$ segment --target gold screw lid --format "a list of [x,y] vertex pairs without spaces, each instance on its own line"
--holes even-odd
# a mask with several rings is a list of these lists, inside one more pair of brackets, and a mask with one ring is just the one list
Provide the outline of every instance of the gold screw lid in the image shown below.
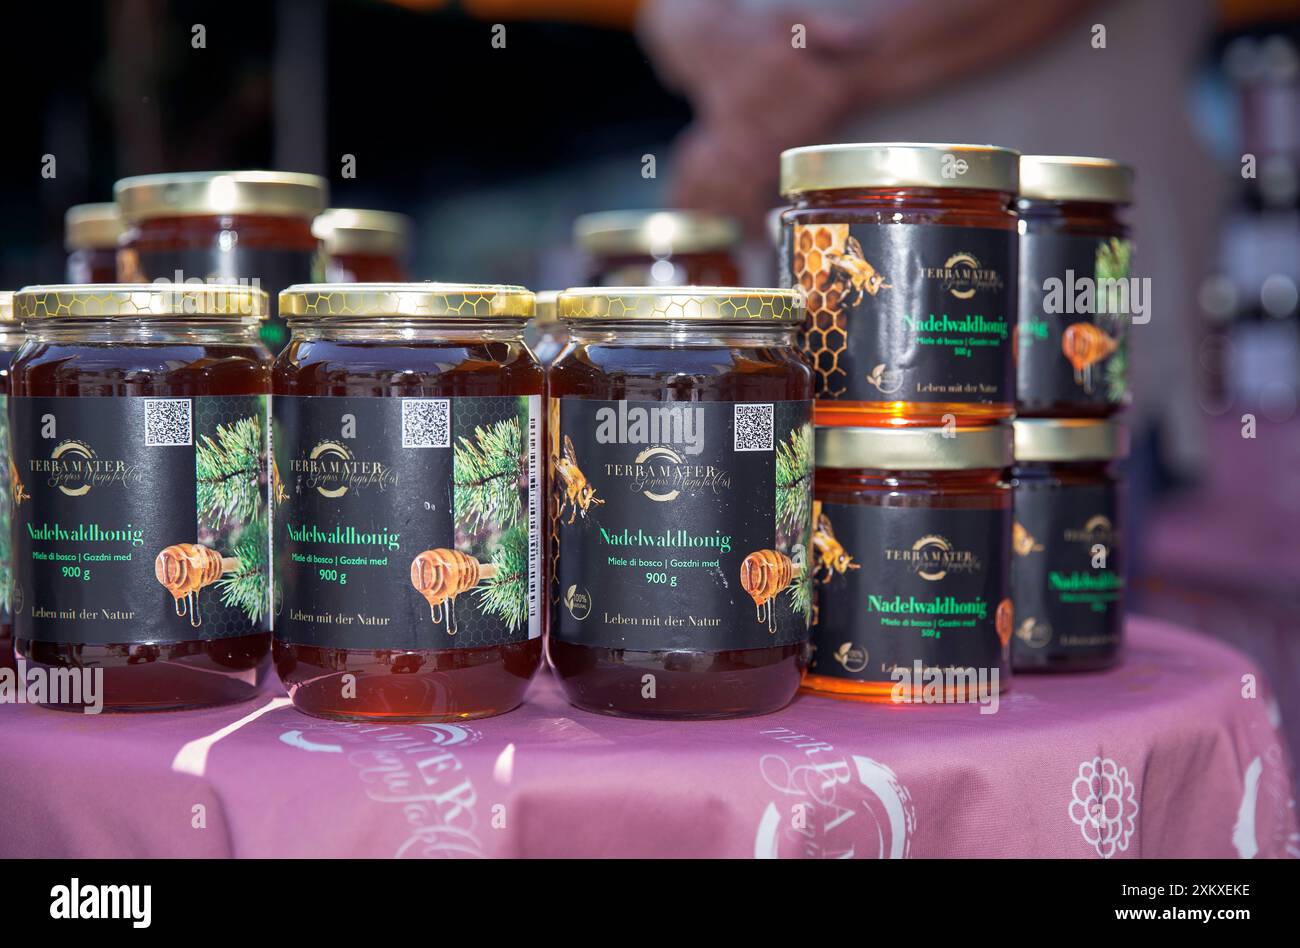
[[729,217],[704,212],[671,210],[600,211],[579,216],[574,222],[574,239],[579,248],[589,254],[602,255],[644,255],[664,257],[674,254],[725,251],[735,248],[741,240],[741,230],[738,223]]
[[817,427],[815,441],[816,466],[849,469],[911,471],[942,471],[976,469],[1002,469],[1012,464],[1012,434],[1009,426],[997,425],[968,428],[910,427]]
[[325,179],[314,175],[286,171],[240,171],[190,172],[131,177],[120,180],[114,185],[114,195],[123,219],[128,222],[167,217],[251,214],[313,219],[324,210],[327,200],[328,185]]
[[1018,189],[1019,155],[1013,150],[987,145],[913,143],[885,143],[833,144],[798,147],[784,151],[780,160],[780,189],[783,196],[790,197],[812,191],[843,189],[901,188],[907,187],[976,189],[1015,193]]
[[1088,157],[1041,155],[1021,155],[1020,160],[1020,197],[1041,200],[1128,204],[1132,202],[1134,174],[1132,168],[1109,159]]
[[14,302],[14,291],[0,290],[0,323],[12,323],[16,321]]
[[269,296],[263,290],[245,285],[226,284],[152,283],[148,284],[92,284],[36,285],[25,287],[15,294],[14,306],[17,318],[22,321],[56,318],[110,319],[114,318],[217,317],[235,316],[262,319],[268,315]]
[[1127,456],[1129,449],[1128,428],[1121,421],[1110,419],[1018,419],[1013,422],[1015,458],[1016,462],[1057,462],[1110,460]]
[[279,294],[279,313],[291,318],[314,319],[369,317],[478,318],[531,318],[536,310],[534,294],[522,286],[423,282],[406,283],[338,283],[293,285]]
[[64,247],[68,252],[86,249],[116,249],[118,239],[124,228],[117,205],[110,202],[75,205],[66,210],[64,221]]
[[324,243],[327,252],[331,254],[365,254],[389,256],[402,256],[406,250],[411,230],[411,220],[404,214],[366,209],[332,208],[315,218],[312,225],[312,233]]
[[794,289],[679,286],[675,287],[605,287],[571,288],[560,293],[557,306],[559,318],[572,320],[591,319],[615,321],[637,320],[746,321],[795,325],[802,322],[804,315],[803,292]]

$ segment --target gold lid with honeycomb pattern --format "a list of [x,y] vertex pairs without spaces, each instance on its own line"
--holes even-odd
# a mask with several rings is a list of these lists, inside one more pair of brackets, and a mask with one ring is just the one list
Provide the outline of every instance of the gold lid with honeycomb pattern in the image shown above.
[[663,320],[750,322],[764,324],[798,324],[804,319],[803,293],[796,289],[682,286],[674,287],[650,287],[604,287],[570,288],[560,293],[557,305],[559,318],[571,320],[589,319],[615,321]]
[[22,321],[57,318],[106,319],[121,318],[164,318],[245,317],[263,319],[268,315],[268,294],[263,290],[245,285],[221,284],[154,283],[150,284],[92,284],[36,285],[24,287],[15,294],[14,307],[18,319]]
[[937,471],[1006,468],[1012,463],[1012,435],[1010,427],[1005,425],[947,429],[936,427],[817,427],[815,441],[816,466],[842,469],[909,471]]
[[780,160],[780,191],[783,196],[789,197],[813,191],[849,189],[902,188],[976,189],[1015,193],[1018,188],[1019,154],[1013,150],[987,145],[890,142],[881,143],[832,144],[798,147],[782,152]]
[[66,251],[104,249],[109,250],[116,249],[118,239],[124,227],[117,205],[111,202],[74,205],[66,211],[64,221],[64,243]]
[[298,284],[283,290],[279,296],[279,313],[286,317],[296,319],[363,318],[531,318],[536,310],[534,294],[522,286],[425,282],[405,283],[342,283]]
[[118,181],[114,187],[114,196],[123,219],[128,222],[158,218],[221,215],[259,215],[313,219],[323,211],[327,202],[328,185],[325,179],[315,175],[291,172],[249,171],[188,172],[130,177]]

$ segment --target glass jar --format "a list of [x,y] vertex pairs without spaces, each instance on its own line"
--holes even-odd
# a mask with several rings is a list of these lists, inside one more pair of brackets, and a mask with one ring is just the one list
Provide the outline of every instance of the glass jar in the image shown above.
[[250,283],[270,293],[272,312],[261,328],[261,339],[274,354],[287,343],[288,329],[276,310],[276,293],[289,285],[318,279],[324,274],[323,253],[311,223],[325,209],[328,183],[316,175],[263,171],[231,171],[150,175],[123,179],[113,187],[117,203],[126,225],[117,259],[118,279],[127,282],[168,281],[178,283],[195,280],[226,283]]
[[1119,466],[1128,449],[1127,431],[1118,419],[1019,419],[1015,421],[1015,465],[1013,472],[1015,514],[1012,575],[1016,622],[1012,654],[1015,671],[1081,671],[1107,668],[1120,661],[1123,639],[1125,581],[1122,554],[1122,495]]
[[544,371],[522,340],[523,327],[534,311],[533,295],[521,287],[412,283],[291,286],[280,299],[293,333],[274,370],[274,546],[276,562],[275,663],[296,707],[315,716],[348,720],[455,721],[501,714],[519,705],[542,656],[540,445]]
[[811,495],[811,374],[794,347],[793,334],[803,314],[795,292],[772,289],[682,287],[567,290],[559,296],[559,316],[570,324],[571,342],[549,370],[548,438],[551,458],[551,620],[547,654],[569,700],[581,708],[602,713],[663,718],[718,718],[773,712],[789,703],[799,687],[811,607],[807,565]]
[[594,286],[662,286],[685,285],[732,286],[741,282],[736,254],[742,241],[739,224],[725,216],[695,211],[659,211],[639,210],[598,212],[580,216],[574,223],[575,243],[586,259],[588,282]]
[[1127,292],[1132,250],[1122,212],[1132,202],[1133,170],[1108,159],[1029,155],[1020,158],[1020,271],[1017,386],[1018,416],[1108,416],[1128,403],[1127,333],[1132,299]]
[[312,231],[323,244],[327,259],[325,279],[330,283],[401,282],[409,279],[405,262],[408,251],[410,222],[406,215],[373,210],[332,208],[315,219]]
[[[0,668],[15,668],[13,649],[13,589],[11,545],[12,494],[7,490],[0,493]],[[13,303],[14,294],[10,291],[0,291],[0,471],[8,471],[10,459],[8,405],[11,361],[22,341],[21,325],[16,321]]]
[[[252,698],[260,689],[270,663],[267,421],[270,361],[256,334],[268,305],[264,292],[240,286],[107,285],[27,287],[15,296],[15,309],[28,334],[11,367],[11,399],[15,646],[29,666],[81,671],[95,678],[103,707],[114,710],[158,710],[204,706]],[[48,697],[48,704],[82,708],[88,691]]]
[[812,571],[817,605],[812,635],[813,651],[803,685],[807,690],[847,698],[880,702],[982,701],[1007,689],[1013,613],[1010,586],[1011,492],[1005,476],[1011,461],[1011,432],[1007,425],[978,428],[821,428],[817,435]]
[[536,300],[536,316],[528,325],[527,337],[530,349],[534,352],[543,365],[550,365],[568,343],[568,330],[566,325],[558,319],[557,301],[559,295],[558,291],[539,291],[535,294]]
[[73,284],[116,283],[116,256],[118,243],[123,227],[116,203],[76,204],[65,213],[64,242],[67,253],[66,274],[68,282]]
[[888,143],[809,146],[781,154],[781,190],[794,205],[783,213],[782,281],[805,290],[808,316],[799,341],[815,369],[817,385],[816,421],[819,425],[890,426],[987,425],[1013,415],[1016,240],[1017,153],[1003,148],[966,145]]

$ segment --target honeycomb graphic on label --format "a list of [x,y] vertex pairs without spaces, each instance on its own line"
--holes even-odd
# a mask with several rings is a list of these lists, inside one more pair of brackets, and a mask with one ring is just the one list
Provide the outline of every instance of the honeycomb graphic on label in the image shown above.
[[794,225],[789,252],[789,267],[793,282],[803,289],[806,299],[807,318],[799,334],[799,343],[815,370],[817,397],[838,397],[847,391],[848,374],[841,362],[848,345],[847,317],[842,308],[848,294],[833,261],[848,257],[849,224],[844,224]]

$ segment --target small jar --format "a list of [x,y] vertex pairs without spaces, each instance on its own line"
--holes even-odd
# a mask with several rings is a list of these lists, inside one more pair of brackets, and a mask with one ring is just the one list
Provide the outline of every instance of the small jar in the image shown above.
[[274,376],[274,544],[276,568],[275,663],[296,707],[310,714],[343,720],[454,721],[500,714],[518,706],[542,656],[540,452],[544,372],[522,340],[525,323],[534,313],[533,295],[521,287],[411,283],[295,285],[280,295],[292,328],[291,342],[276,361]]
[[594,286],[662,286],[685,285],[732,286],[741,282],[737,254],[741,240],[740,226],[729,217],[698,211],[642,211],[597,212],[580,216],[574,223],[574,236],[577,247],[585,256],[589,283]]
[[982,426],[1012,416],[1014,405],[1014,339],[1016,292],[1016,216],[1012,203],[1017,187],[1018,153],[1002,148],[967,145],[887,143],[809,146],[785,151],[781,159],[781,191],[794,205],[783,213],[782,280],[805,291],[808,315],[800,342],[815,370],[817,382],[816,420],[819,425],[876,426]]
[[[841,427],[818,429],[812,559],[817,608],[812,637],[813,650],[803,687],[809,691],[866,701],[973,701],[1005,690],[1009,683],[1012,612],[1010,562],[1012,498],[1006,474],[1011,461],[1011,430],[1004,426],[952,429]],[[935,674],[943,684],[926,689]]]
[[1125,583],[1122,553],[1122,495],[1119,466],[1128,449],[1127,429],[1117,419],[1019,419],[1014,422],[1015,441],[1013,566],[1012,571],[1016,622],[1012,653],[1015,671],[1085,671],[1110,667],[1118,662],[1122,651]]
[[[156,711],[241,701],[257,695],[269,668],[268,407],[270,359],[256,337],[268,303],[262,291],[240,286],[108,285],[29,286],[15,296],[15,309],[28,335],[10,368],[14,579],[13,607],[16,653],[30,665],[103,677],[96,690],[106,709]],[[89,691],[46,696],[55,707],[84,707]]]
[[560,294],[559,314],[570,326],[571,342],[550,369],[548,431],[551,461],[551,620],[547,654],[569,700],[583,709],[610,714],[679,719],[736,717],[779,710],[797,692],[811,613],[808,552],[811,499],[811,374],[794,347],[793,334],[803,315],[795,292],[774,289],[680,287],[577,289]]
[[123,227],[116,203],[76,204],[65,213],[64,242],[67,253],[66,276],[69,284],[116,283],[116,256],[118,243]]
[[1129,295],[1131,248],[1123,213],[1132,200],[1133,174],[1129,167],[1106,159],[1056,156],[1026,155],[1020,158],[1020,270],[1017,385],[1018,416],[1094,417],[1111,415],[1128,403],[1127,332],[1136,298]]
[[[0,472],[9,470],[10,454],[8,419],[8,400],[10,385],[10,364],[22,340],[21,325],[16,321],[13,303],[14,294],[10,291],[0,291]],[[0,535],[3,539],[3,555],[0,559],[0,668],[14,668],[13,641],[13,584],[10,535],[13,504],[11,491],[0,492]]]
[[409,279],[406,266],[410,231],[410,218],[402,214],[365,209],[332,208],[315,219],[312,232],[322,241],[327,258],[325,279],[330,283],[401,282]]
[[322,278],[324,256],[318,239],[312,232],[312,222],[324,209],[327,198],[327,181],[315,175],[264,171],[232,171],[150,175],[123,179],[114,186],[115,199],[126,225],[117,259],[118,278],[124,282],[195,281],[251,284],[270,293],[273,311],[261,327],[261,339],[276,354],[287,343],[288,329],[275,309],[276,293],[287,286]]

